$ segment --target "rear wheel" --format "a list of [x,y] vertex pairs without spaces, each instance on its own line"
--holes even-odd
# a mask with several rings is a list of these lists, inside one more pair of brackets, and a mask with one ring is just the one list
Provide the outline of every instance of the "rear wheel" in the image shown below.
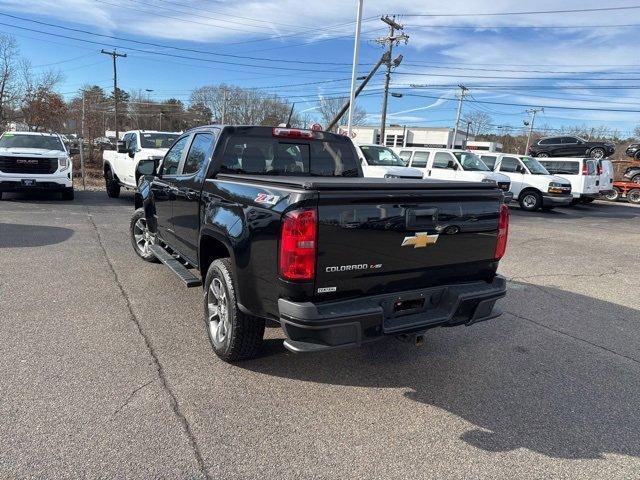
[[130,235],[133,248],[140,257],[146,261],[151,262],[157,262],[156,258],[150,250],[150,246],[156,244],[156,236],[149,231],[146,218],[145,213],[143,208],[139,208],[134,213],[130,222]]
[[549,156],[549,154],[545,152],[541,152],[537,154],[537,157],[542,158],[548,158]]
[[118,182],[115,178],[113,173],[110,168],[105,173],[105,179],[107,195],[111,198],[119,198],[121,188]]
[[63,200],[73,200],[75,196],[73,187],[67,187],[69,188],[64,188],[61,195]]
[[631,180],[633,183],[637,183],[640,184],[640,174],[636,174],[638,175],[633,176]]
[[209,340],[216,355],[226,362],[233,362],[254,357],[258,353],[263,341],[265,325],[264,320],[241,312],[238,307],[230,260],[225,258],[213,261],[210,266],[206,275],[204,300],[205,324]]
[[581,201],[583,204],[587,204],[592,203],[595,199],[596,198],[585,197],[587,198],[582,198]]
[[604,195],[605,198],[610,201],[617,201],[620,197],[620,191],[616,188],[614,186],[613,190]]
[[627,200],[632,203],[635,204],[640,204],[640,190],[639,188],[635,188],[627,192]]
[[596,147],[598,148],[593,148],[590,153],[590,157],[596,159],[601,159],[605,157],[605,150],[602,148]]
[[542,198],[540,194],[535,191],[531,190],[526,192],[520,196],[519,201],[520,206],[523,210],[532,211],[538,210],[542,205]]

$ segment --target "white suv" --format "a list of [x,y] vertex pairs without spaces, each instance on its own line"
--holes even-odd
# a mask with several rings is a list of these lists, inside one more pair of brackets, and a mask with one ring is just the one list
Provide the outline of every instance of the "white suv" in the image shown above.
[[397,147],[395,150],[403,160],[413,167],[422,171],[424,178],[431,178],[449,180],[485,182],[495,182],[503,190],[505,197],[505,202],[508,203],[513,199],[513,195],[509,192],[511,182],[508,176],[494,172],[486,166],[476,154],[464,150],[420,147]]
[[523,156],[512,154],[491,152],[493,153],[481,153],[480,158],[489,168],[506,175],[511,179],[511,191],[523,210],[534,211],[539,209],[549,210],[557,206],[567,206],[571,204],[573,198],[571,194],[571,183],[563,178],[551,175],[535,158],[528,156]]
[[32,191],[37,190],[60,191],[63,199],[71,201],[74,197],[72,163],[65,146],[60,136],[56,134],[29,132],[4,132],[0,137],[0,199],[4,192]]

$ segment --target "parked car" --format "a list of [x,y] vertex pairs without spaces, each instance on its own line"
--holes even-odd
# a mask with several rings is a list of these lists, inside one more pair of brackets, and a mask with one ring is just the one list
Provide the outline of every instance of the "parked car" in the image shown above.
[[494,172],[486,166],[476,154],[465,150],[417,147],[398,147],[394,149],[403,160],[407,161],[409,165],[422,171],[424,178],[431,178],[449,180],[484,182],[496,182],[505,194],[505,200],[508,204],[514,197],[509,191],[511,182],[508,176]]
[[572,202],[571,185],[568,180],[550,174],[535,158],[528,156],[521,156],[512,154],[492,152],[493,153],[480,153],[480,158],[488,167],[509,177],[511,181],[510,191],[518,202],[523,210],[533,211],[538,210],[549,210],[557,206],[566,206]]
[[628,180],[635,183],[640,183],[640,166],[631,166],[624,171],[623,178],[624,180]]
[[572,204],[583,203],[589,203],[596,199],[600,195],[599,180],[596,160],[589,158],[540,158],[539,161],[550,174],[559,176],[567,180],[571,183],[571,191],[573,198]]
[[358,156],[360,159],[364,176],[374,178],[422,178],[422,172],[414,168],[409,168],[405,163],[391,148],[375,144],[364,144],[362,145],[355,145]]
[[599,159],[613,155],[615,152],[615,145],[609,142],[589,141],[573,136],[559,136],[555,137],[548,137],[542,138],[530,146],[528,154],[534,157],[589,157]]
[[614,176],[614,168],[613,164],[610,160],[606,159],[599,159],[596,166],[599,179],[599,194],[604,197],[611,194],[613,190]]
[[[227,362],[255,356],[262,343],[265,325],[280,326],[286,336],[285,347],[294,352],[312,352],[356,345],[393,335],[420,343],[427,329],[439,326],[468,325],[500,315],[494,303],[506,294],[506,281],[495,272],[507,245],[509,211],[496,184],[414,179],[364,178],[354,145],[348,137],[319,131],[249,126],[210,126],[196,128],[180,136],[165,155],[159,167],[155,160],[139,161],[140,186],[135,195],[136,210],[131,220],[131,242],[136,253],[145,261],[161,260],[189,286],[204,284],[204,325],[214,352]],[[475,225],[475,230],[439,234],[435,227],[442,222]]]
[[137,187],[136,167],[140,160],[163,156],[179,136],[181,134],[174,132],[163,132],[155,131],[135,130],[124,133],[122,141],[118,141],[116,151],[103,151],[103,169],[108,197],[117,198],[120,194],[121,188],[133,189]]
[[103,137],[98,137],[92,140],[93,146],[105,150],[115,150],[116,146],[115,138]]
[[629,145],[625,152],[628,157],[634,158],[638,160],[640,160],[640,143],[637,143]]
[[59,191],[65,201],[74,199],[73,176],[73,165],[60,135],[56,134],[27,132],[4,132],[0,137],[0,200],[4,192],[29,191]]

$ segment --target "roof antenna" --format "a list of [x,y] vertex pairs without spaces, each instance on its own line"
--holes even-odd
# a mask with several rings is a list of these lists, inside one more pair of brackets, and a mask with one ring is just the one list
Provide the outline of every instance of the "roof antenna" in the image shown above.
[[286,123],[286,128],[291,128],[291,124],[290,124],[293,113],[294,111],[295,103],[296,102],[292,103],[291,109],[289,114],[288,119]]

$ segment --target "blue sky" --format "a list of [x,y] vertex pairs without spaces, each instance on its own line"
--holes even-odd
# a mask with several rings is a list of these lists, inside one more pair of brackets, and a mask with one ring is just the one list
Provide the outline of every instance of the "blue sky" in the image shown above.
[[[637,4],[622,0],[614,4],[586,0],[519,2],[511,0],[394,1],[365,0],[360,72],[364,74],[383,52],[374,39],[386,33],[386,25],[379,20],[381,14],[397,14],[410,40],[395,50],[405,58],[392,77],[392,91],[405,94],[402,98],[390,98],[389,123],[448,127],[454,125],[456,84],[464,83],[471,91],[464,112],[488,112],[494,125],[522,126],[527,106],[547,106],[536,123],[557,128],[567,125],[608,126],[628,135],[640,122],[640,113],[614,110],[640,110],[640,61],[637,40],[640,30],[640,7],[604,11],[525,15],[478,15],[491,13],[632,7]],[[39,72],[53,67],[62,71],[65,78],[58,90],[70,98],[83,84],[97,84],[109,90],[112,80],[111,59],[98,51],[117,47],[129,57],[119,60],[119,85],[126,90],[151,89],[155,99],[172,97],[188,101],[190,91],[196,87],[223,82],[273,92],[296,101],[296,110],[314,114],[319,97],[345,95],[349,88],[356,0],[327,0],[320,2],[281,1],[147,0],[7,0],[0,3],[0,32],[15,35],[23,54]],[[378,74],[357,104],[369,112],[369,123],[378,124],[383,76]],[[141,44],[73,31],[69,28],[157,45]],[[73,37],[94,43],[48,35],[43,32]],[[178,47],[171,50],[156,45]]]

